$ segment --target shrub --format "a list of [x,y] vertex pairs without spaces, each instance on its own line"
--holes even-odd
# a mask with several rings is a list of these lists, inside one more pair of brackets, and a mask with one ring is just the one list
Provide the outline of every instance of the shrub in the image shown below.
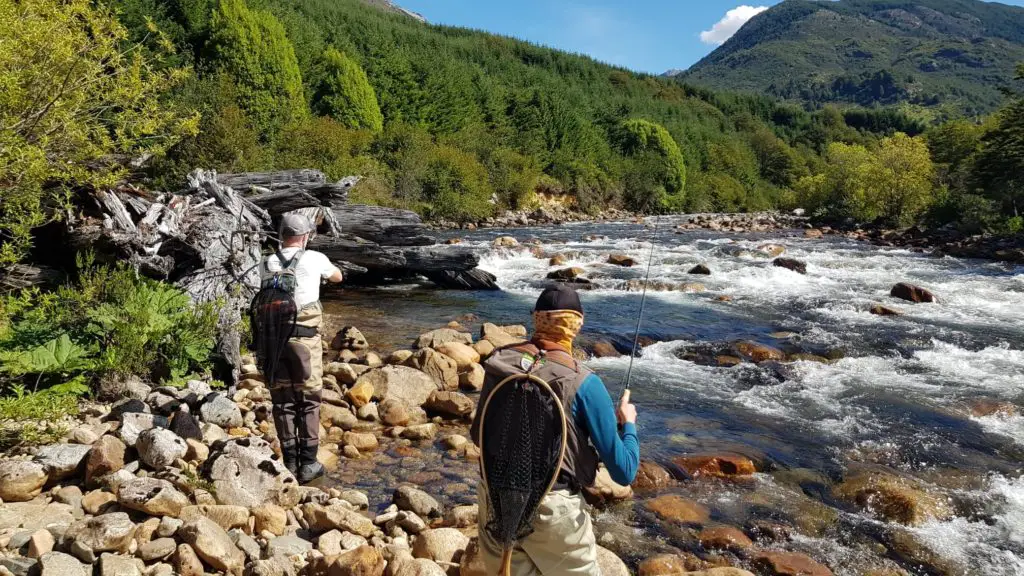
[[[631,119],[623,122],[617,131],[616,137],[619,148],[626,154],[632,156],[641,156],[634,167],[635,170],[642,170],[647,173],[639,176],[639,185],[645,187],[646,194],[642,191],[633,192],[627,189],[627,194],[631,194],[635,202],[637,195],[645,196],[644,203],[652,209],[666,209],[671,198],[672,203],[681,205],[685,199],[684,192],[686,181],[686,167],[679,146],[665,128],[656,123],[641,119]],[[645,205],[636,205],[633,209],[644,209]]]
[[498,200],[502,205],[514,210],[524,208],[529,197],[533,192],[540,176],[540,171],[535,162],[532,158],[520,154],[508,148],[497,148],[490,152],[485,162],[489,177],[489,182],[497,196]]
[[494,208],[489,202],[492,194],[486,170],[475,157],[457,149],[445,146],[438,146],[433,151],[425,169],[422,181],[424,201],[428,203],[427,213],[430,217],[465,222],[477,221],[492,215]]
[[332,117],[349,129],[366,129],[376,132],[382,131],[384,119],[374,91],[361,67],[353,60],[331,46],[323,56],[326,74],[315,96],[318,112]]

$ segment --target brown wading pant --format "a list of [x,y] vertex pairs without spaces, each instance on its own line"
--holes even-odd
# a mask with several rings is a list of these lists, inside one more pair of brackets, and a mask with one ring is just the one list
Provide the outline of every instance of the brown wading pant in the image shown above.
[[[588,506],[580,495],[564,490],[551,491],[541,502],[533,526],[534,532],[521,541],[513,551],[511,565],[511,576],[538,576],[579,575],[600,576],[601,572],[597,563],[597,545]],[[485,487],[482,482],[478,484],[479,517],[480,521],[479,539],[481,555],[489,574],[500,574],[502,551],[501,545],[492,539],[485,528],[488,517],[488,500]]]
[[[286,378],[278,378],[270,391],[273,405],[273,414],[275,426],[285,460],[295,462],[299,466],[316,462],[316,457],[319,446],[320,412],[323,368],[321,335],[305,338],[293,338],[291,342],[297,342],[309,349],[310,377],[304,382],[295,383]],[[319,304],[299,310],[297,320],[297,325],[318,329],[322,323],[322,308]]]

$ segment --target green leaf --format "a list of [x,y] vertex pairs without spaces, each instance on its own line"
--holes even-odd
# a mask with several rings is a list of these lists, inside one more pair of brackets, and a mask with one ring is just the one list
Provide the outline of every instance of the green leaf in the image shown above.
[[23,358],[28,368],[30,373],[66,373],[89,368],[92,364],[88,357],[88,350],[74,343],[66,333],[61,336],[42,345],[28,352],[27,357]]

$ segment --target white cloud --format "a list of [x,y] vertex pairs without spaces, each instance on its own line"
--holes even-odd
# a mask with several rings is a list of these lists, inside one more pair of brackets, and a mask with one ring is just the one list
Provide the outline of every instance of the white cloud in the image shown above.
[[706,44],[721,45],[730,38],[745,24],[752,18],[758,14],[768,9],[768,6],[756,6],[743,5],[728,11],[721,20],[714,24],[710,30],[700,32],[700,40]]

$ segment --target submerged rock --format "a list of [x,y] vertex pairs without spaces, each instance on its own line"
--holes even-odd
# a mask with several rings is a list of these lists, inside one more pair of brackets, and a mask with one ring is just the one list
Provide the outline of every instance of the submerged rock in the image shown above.
[[899,283],[894,285],[890,292],[890,296],[892,297],[917,303],[930,303],[938,301],[933,293],[926,289],[909,283]]
[[835,488],[834,492],[837,497],[850,504],[871,511],[888,520],[916,526],[932,520],[947,520],[953,516],[953,508],[945,497],[928,492],[922,485],[913,480],[882,472],[871,471],[853,475]]
[[790,258],[777,258],[771,263],[776,267],[782,267],[801,274],[806,274],[807,270],[806,263],[802,262],[802,261]]
[[711,275],[711,271],[708,266],[702,264],[698,264],[689,270],[687,274],[696,275]]
[[710,519],[710,511],[703,505],[678,495],[664,495],[645,502],[645,507],[663,520],[671,522],[686,524],[704,524]]
[[785,359],[785,353],[776,348],[748,340],[737,342],[732,346],[732,351],[738,355],[754,362],[760,362],[773,360],[777,361],[781,361]]
[[691,476],[697,477],[702,476],[720,477],[725,478],[729,477],[748,476],[754,474],[757,470],[753,462],[747,457],[735,454],[717,454],[713,455],[702,455],[684,456],[673,458],[671,462]]
[[754,557],[753,562],[761,571],[770,576],[833,576],[832,570],[803,554],[792,552],[763,552]]
[[641,460],[632,488],[638,491],[651,491],[660,489],[671,485],[674,481],[668,471],[663,467],[656,463],[646,460]]

